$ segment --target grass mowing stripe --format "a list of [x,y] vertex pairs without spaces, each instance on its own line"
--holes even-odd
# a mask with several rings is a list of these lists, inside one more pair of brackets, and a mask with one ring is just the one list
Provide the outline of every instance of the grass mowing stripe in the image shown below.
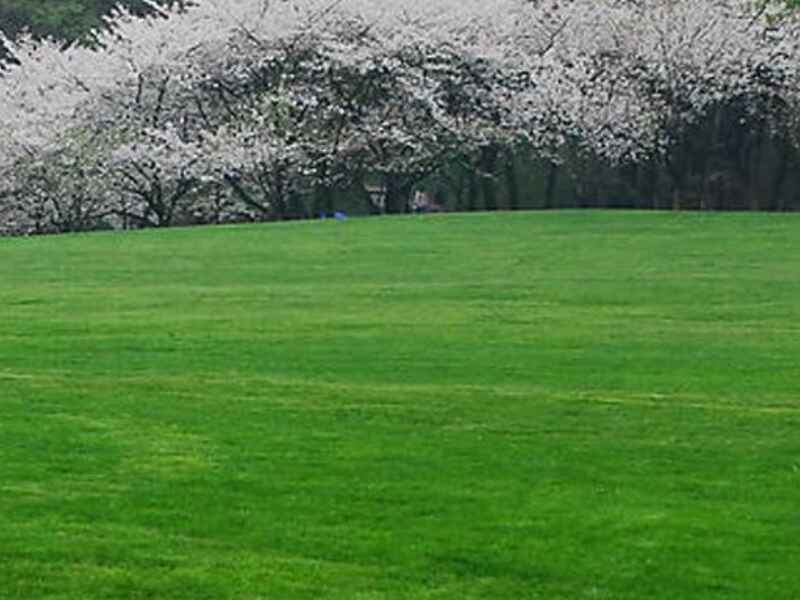
[[800,246],[795,215],[556,212],[393,218],[0,240],[0,598],[693,598],[800,598],[798,393]]

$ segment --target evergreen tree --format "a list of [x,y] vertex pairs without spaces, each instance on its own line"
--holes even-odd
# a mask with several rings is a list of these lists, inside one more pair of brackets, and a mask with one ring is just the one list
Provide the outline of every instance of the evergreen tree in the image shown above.
[[[24,32],[28,32],[36,38],[44,38],[49,37],[69,43],[82,38],[92,29],[102,26],[104,16],[110,14],[115,6],[122,6],[137,14],[144,14],[152,9],[142,0],[0,0],[0,29],[7,37],[14,38]],[[5,54],[4,46],[0,42],[0,61]],[[174,0],[156,0],[162,4],[171,4]]]

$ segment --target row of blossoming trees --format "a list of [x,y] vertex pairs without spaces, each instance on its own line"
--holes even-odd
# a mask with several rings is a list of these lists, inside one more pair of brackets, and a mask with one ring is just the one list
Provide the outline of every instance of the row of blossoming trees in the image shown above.
[[[497,163],[513,165],[503,189],[508,207],[518,206],[519,186],[512,168],[518,155],[580,175],[587,164],[649,184],[651,168],[670,180],[671,203],[680,208],[698,172],[708,190],[717,181],[712,160],[700,165],[686,149],[697,144],[698,131],[712,131],[696,156],[712,155],[722,131],[738,131],[783,149],[783,181],[790,179],[800,139],[800,26],[777,5],[738,0],[699,2],[695,0],[410,0],[400,3],[377,0],[200,0],[186,10],[163,10],[143,19],[118,10],[90,47],[29,39],[5,40],[16,60],[0,74],[0,230],[6,233],[72,231],[106,227],[156,227],[190,223],[299,218],[335,210],[342,197],[359,196],[371,211],[406,211],[411,191],[423,182],[451,182],[455,195],[480,193],[483,208],[497,208]],[[465,193],[453,172],[470,175]]]

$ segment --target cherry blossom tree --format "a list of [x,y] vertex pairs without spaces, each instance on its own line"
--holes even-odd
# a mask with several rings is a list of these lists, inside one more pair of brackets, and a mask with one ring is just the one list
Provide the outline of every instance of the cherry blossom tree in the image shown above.
[[333,210],[337,190],[362,188],[368,180],[379,184],[372,211],[406,211],[413,187],[458,165],[473,174],[472,195],[480,186],[486,208],[498,206],[493,180],[499,162],[520,147],[551,164],[664,165],[676,192],[676,208],[689,178],[685,147],[696,138],[696,128],[725,107],[736,106],[742,124],[798,147],[798,21],[771,2],[756,5],[747,0],[722,0],[713,4],[679,0],[624,1],[620,0],[445,0],[390,3],[373,0],[199,0],[188,8],[165,8],[153,3],[151,14],[143,19],[119,8],[89,48],[27,38],[6,41],[17,61],[0,74],[0,218],[3,230],[58,231],[106,226],[139,227],[231,220],[296,218]]

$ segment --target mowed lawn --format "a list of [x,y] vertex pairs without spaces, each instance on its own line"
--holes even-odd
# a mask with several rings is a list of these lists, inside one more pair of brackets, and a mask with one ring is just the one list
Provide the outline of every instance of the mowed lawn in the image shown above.
[[0,598],[295,599],[800,599],[800,215],[551,212],[363,219],[0,240]]

